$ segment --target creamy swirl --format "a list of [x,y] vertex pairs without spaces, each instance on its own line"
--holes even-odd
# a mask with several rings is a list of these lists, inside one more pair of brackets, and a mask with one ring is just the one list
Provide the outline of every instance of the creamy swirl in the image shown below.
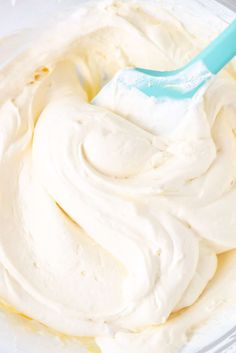
[[[155,16],[137,2],[115,2],[101,2],[96,6],[82,6],[70,19],[50,31],[49,39],[44,38],[25,55],[2,70],[3,83],[7,89],[1,94],[0,123],[0,294],[3,299],[23,313],[63,333],[81,336],[108,336],[116,332],[141,330],[149,326],[165,323],[171,314],[194,303],[203,291],[217,269],[217,254],[235,248],[236,168],[236,91],[235,72],[230,65],[191,101],[158,104],[153,98],[140,98],[132,89],[128,95],[117,94],[112,98],[91,104],[91,100],[103,85],[121,68],[128,66],[140,66],[161,70],[174,68],[184,63],[205,44],[190,34],[170,15],[161,9]],[[21,75],[14,88],[11,82],[16,68]]]

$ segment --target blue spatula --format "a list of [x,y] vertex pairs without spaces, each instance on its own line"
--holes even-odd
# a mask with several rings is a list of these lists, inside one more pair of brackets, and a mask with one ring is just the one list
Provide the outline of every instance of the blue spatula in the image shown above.
[[222,69],[236,54],[236,20],[234,20],[215,40],[189,63],[182,68],[172,71],[157,71],[140,68],[129,68],[121,70],[117,73],[112,81],[105,85],[95,98],[94,103],[98,102],[100,95],[104,96],[114,80],[119,84],[124,85],[129,88],[135,88],[142,92],[146,95],[151,97],[177,99],[180,100],[192,97],[205,83]]

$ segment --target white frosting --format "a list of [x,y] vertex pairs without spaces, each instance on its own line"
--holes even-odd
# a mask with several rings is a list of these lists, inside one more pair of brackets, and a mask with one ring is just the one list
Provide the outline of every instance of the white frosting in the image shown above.
[[[162,344],[165,353],[176,352],[187,327],[181,324],[182,314],[178,316],[180,322],[173,331],[179,343],[173,343],[158,325],[167,322],[171,314],[194,303],[202,293],[217,269],[217,254],[235,248],[236,166],[236,118],[235,109],[236,83],[232,65],[222,72],[192,100],[158,103],[155,99],[146,97],[134,89],[118,89],[96,100],[96,105],[89,103],[100,89],[121,67],[138,66],[161,70],[173,69],[183,64],[202,47],[203,42],[190,34],[173,16],[159,8],[155,12],[137,2],[102,1],[96,4],[83,6],[64,22],[47,31],[33,48],[3,69],[1,73],[1,84],[4,89],[0,95],[0,221],[0,297],[19,311],[65,334],[96,337],[103,353],[138,352],[154,352],[158,344]],[[218,293],[212,289],[211,297]],[[133,330],[142,332],[132,335]]]

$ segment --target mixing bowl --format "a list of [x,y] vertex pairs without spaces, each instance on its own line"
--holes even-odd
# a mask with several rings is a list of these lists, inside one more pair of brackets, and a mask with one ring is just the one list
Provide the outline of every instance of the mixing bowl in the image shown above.
[[[26,50],[29,46],[33,44],[43,27],[50,22],[56,22],[71,12],[74,8],[86,0],[49,0],[51,1],[43,0],[0,0],[0,37],[8,36],[7,42],[0,42],[0,67],[2,67],[15,57]],[[4,302],[0,307],[0,353],[78,353],[95,352],[96,348],[92,347],[89,339],[66,338],[57,334],[46,328],[42,325],[14,312],[13,308],[7,308]],[[194,33],[195,29],[191,19],[198,17],[199,25],[202,29],[201,36],[209,35],[214,31],[220,30],[222,26],[227,24],[236,17],[236,0],[229,1],[223,0],[219,3],[214,0],[148,0],[159,2],[170,11],[174,12],[176,17],[181,17],[181,21]],[[219,317],[209,321],[205,326],[195,330],[191,340],[184,348],[181,353],[217,353],[236,352],[236,308],[231,308],[231,310],[223,314]]]

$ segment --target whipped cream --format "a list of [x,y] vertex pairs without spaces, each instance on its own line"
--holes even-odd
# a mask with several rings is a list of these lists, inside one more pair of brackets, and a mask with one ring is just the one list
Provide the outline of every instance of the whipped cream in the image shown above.
[[[158,103],[155,99],[141,96],[134,90],[118,90],[92,104],[92,100],[99,91],[121,68],[138,66],[160,70],[171,70],[183,65],[206,44],[201,38],[196,38],[169,13],[158,6],[136,1],[121,2],[113,0],[83,5],[63,22],[58,23],[40,37],[35,46],[7,65],[1,70],[0,148],[0,297],[20,312],[64,334],[94,337],[102,353],[136,353],[157,352],[157,347],[163,347],[161,351],[166,353],[177,352],[186,340],[186,331],[191,322],[193,326],[213,315],[211,311],[205,312],[204,306],[208,299],[194,305],[204,290],[209,299],[222,296],[221,300],[228,305],[233,304],[222,293],[218,284],[209,291],[205,288],[223,263],[216,260],[220,254],[236,248],[235,230],[236,181],[236,98],[235,67],[229,65],[191,100]],[[235,264],[234,253],[225,258],[231,265],[218,281],[226,284],[235,293],[232,271]],[[193,306],[183,313],[178,311]]]

